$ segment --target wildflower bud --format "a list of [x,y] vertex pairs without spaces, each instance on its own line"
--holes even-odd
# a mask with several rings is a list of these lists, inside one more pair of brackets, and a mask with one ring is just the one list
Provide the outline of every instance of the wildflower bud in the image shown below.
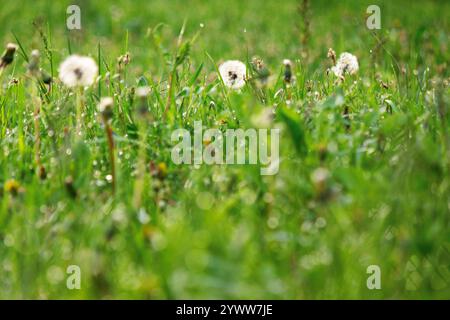
[[100,113],[102,117],[102,118],[105,122],[111,120],[113,116],[113,106],[114,102],[112,97],[103,97],[100,102],[98,106],[98,110]]
[[17,45],[12,43],[8,43],[5,51],[0,59],[0,68],[4,68],[13,62],[14,58],[14,55],[17,49]]
[[128,65],[131,61],[130,54],[128,53],[126,53],[123,58],[123,61],[124,65]]
[[158,178],[159,176],[162,180],[167,174],[167,165],[163,162],[162,162],[158,164]]
[[10,86],[13,86],[19,84],[19,79],[15,78],[12,78],[9,83]]
[[311,175],[311,180],[313,184],[317,194],[320,197],[324,196],[327,190],[328,186],[328,181],[330,177],[330,173],[329,172],[326,168],[320,167],[313,171]]
[[104,80],[106,85],[109,86],[110,86],[111,80],[111,76],[110,72],[106,72],[104,76]]
[[307,80],[305,83],[305,87],[307,92],[311,92],[313,89],[314,84],[312,80]]
[[51,84],[53,80],[50,74],[46,72],[47,71],[41,69],[40,72],[41,80],[44,84],[49,85]]
[[320,161],[323,162],[325,161],[328,154],[328,149],[326,144],[322,143],[317,146],[317,148],[318,156]]
[[292,62],[288,59],[284,59],[283,62],[284,68],[285,66],[284,75],[284,82],[287,83],[291,83],[292,79]]
[[254,57],[252,60],[252,67],[256,74],[257,79],[259,79],[262,84],[265,85],[268,81],[269,75],[270,77],[270,72],[266,66],[265,65],[262,59],[258,57]]
[[41,180],[45,180],[47,177],[47,173],[45,167],[41,165],[40,167],[39,165],[38,175]]
[[68,193],[72,198],[76,198],[78,194],[77,195],[77,191],[74,186],[74,182],[72,177],[71,176],[67,176],[64,182],[66,190]]
[[331,48],[329,48],[327,55],[327,56],[333,63],[334,66],[336,63],[336,52]]
[[149,95],[150,91],[150,88],[146,86],[143,87],[140,87],[136,89],[136,94],[139,100],[138,110],[139,115],[144,116],[148,115],[147,99]]
[[152,176],[156,177],[160,180],[162,180],[167,176],[168,168],[167,170],[167,165],[163,162],[157,164],[157,166],[153,161],[151,162],[150,163],[150,172]]
[[30,74],[30,75],[34,76],[38,75],[39,71],[40,52],[37,50],[33,50],[31,54],[29,62],[27,66],[28,71]]
[[389,87],[388,83],[386,83],[382,80],[379,81],[381,87],[385,89],[389,89]]
[[19,193],[20,189],[20,183],[14,179],[11,179],[6,181],[4,186],[5,192],[10,193],[11,195],[15,197]]
[[262,59],[258,57],[253,57],[252,60],[252,66],[253,66],[255,70],[260,70],[264,67],[264,63]]
[[146,86],[142,87],[137,88],[136,93],[136,94],[140,99],[144,99],[144,100],[148,97],[150,92],[150,88]]
[[126,53],[118,58],[118,61],[119,65],[125,65],[125,66],[129,64],[131,60],[129,52]]

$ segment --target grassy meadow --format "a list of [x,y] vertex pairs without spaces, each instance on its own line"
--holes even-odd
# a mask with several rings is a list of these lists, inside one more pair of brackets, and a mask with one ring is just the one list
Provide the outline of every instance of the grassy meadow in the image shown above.
[[[19,45],[12,62],[0,74],[0,298],[29,299],[450,299],[450,290],[450,56],[450,1],[270,0],[223,1],[139,0],[94,1],[2,0],[0,12],[0,52],[9,42]],[[201,120],[205,128],[281,128],[279,173],[260,176],[260,165],[175,165],[171,158],[171,133],[180,127],[193,131],[194,121]],[[57,70],[66,57],[75,53],[92,57],[99,66],[99,80],[82,93],[81,135],[76,135],[78,92],[62,85]],[[247,65],[247,84],[239,91],[228,89],[218,76],[218,65],[227,60],[241,60]],[[338,54],[348,51],[358,57],[359,71],[341,81],[327,70],[334,64],[326,55],[330,47]],[[40,51],[40,66],[52,83],[48,85],[27,72],[33,48]],[[66,29],[66,8],[73,3],[81,8],[81,30]],[[113,117],[107,126],[96,109],[101,97],[114,97]],[[368,30],[366,8],[373,3],[381,8],[381,30]],[[81,267],[81,289],[70,290],[66,285],[68,265]],[[367,288],[368,266],[377,265],[381,271],[381,290]],[[283,59],[292,60],[292,82],[287,83]],[[148,97],[141,101],[135,93],[142,85],[151,88]],[[107,128],[111,128],[114,149],[108,139]],[[257,60],[264,69],[254,67]]]

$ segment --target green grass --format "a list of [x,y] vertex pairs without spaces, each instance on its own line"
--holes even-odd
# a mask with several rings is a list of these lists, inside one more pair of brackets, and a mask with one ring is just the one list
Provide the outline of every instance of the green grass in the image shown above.
[[[450,298],[450,240],[449,225],[450,197],[450,99],[448,63],[450,59],[450,2],[442,1],[313,1],[308,14],[310,38],[301,41],[306,32],[297,1],[189,1],[94,1],[13,1],[2,2],[0,13],[0,43],[17,42],[23,48],[1,76],[0,107],[0,298],[149,298],[271,298],[275,299],[360,298]],[[230,128],[252,128],[255,116],[269,106],[277,113],[271,126],[282,128],[280,146],[281,166],[277,176],[260,176],[258,165],[183,167],[172,163],[170,133],[177,128],[192,128],[194,120],[202,120],[205,127]],[[75,96],[57,80],[58,65],[70,52],[90,55],[99,62],[102,81],[87,91],[83,139],[75,139]],[[249,84],[240,92],[232,92],[222,87],[215,68],[223,60],[236,59],[249,63],[254,55],[263,58],[274,79],[266,88]],[[47,175],[43,180],[36,174],[33,81],[27,77],[24,53],[29,56],[32,49],[41,50],[42,67],[56,78],[50,94],[44,95],[40,123],[41,143],[40,156]],[[95,108],[101,96],[115,96],[113,126],[117,160],[117,189],[114,196],[106,176],[111,173],[106,137]],[[338,53],[349,50],[359,58],[360,72],[340,85],[326,70],[332,65],[326,56],[330,46]],[[134,89],[143,83],[153,88],[148,100],[149,119],[139,118]],[[82,7],[82,31],[66,31],[66,7],[74,2]],[[145,163],[144,189],[141,210],[132,205],[138,161]],[[381,6],[382,30],[370,31],[365,27],[366,7],[372,3]],[[81,266],[81,290],[66,289],[66,268],[70,265]],[[369,290],[366,286],[368,265],[378,265],[381,269],[382,290]],[[282,82],[282,59],[293,60],[296,82],[289,88]],[[185,31],[180,44],[190,44],[190,49],[177,69],[173,67],[180,30],[185,22]],[[116,58],[130,51],[131,63],[119,73]],[[328,178],[321,183],[311,178],[319,167],[328,171]],[[170,74],[175,76],[170,97],[167,88]],[[111,76],[110,85],[103,80],[108,71]],[[169,111],[163,114],[169,100]]]

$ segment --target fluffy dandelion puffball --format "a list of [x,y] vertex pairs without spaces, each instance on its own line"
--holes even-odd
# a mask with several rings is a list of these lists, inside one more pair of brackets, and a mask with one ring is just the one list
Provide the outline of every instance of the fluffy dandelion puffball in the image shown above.
[[151,90],[150,87],[146,86],[142,86],[144,87],[138,87],[136,90],[136,95],[140,98],[144,98],[148,97],[149,94]]
[[242,88],[245,84],[246,72],[246,65],[240,61],[235,60],[231,60],[225,62],[219,66],[219,72],[226,86],[233,89],[238,89]]
[[102,113],[107,109],[112,107],[114,103],[114,101],[112,97],[102,97],[99,104],[98,105],[98,111]]
[[114,101],[112,97],[102,97],[99,104],[98,105],[98,110],[105,121],[106,120],[110,120],[113,116],[113,107]]
[[349,74],[353,75],[354,74],[359,70],[359,66],[358,62],[357,57],[349,53],[345,52],[340,55],[340,56],[335,66],[331,68],[331,69],[336,76],[342,78],[346,73]]
[[40,54],[39,50],[33,50],[31,53],[30,59],[27,67],[29,72],[33,75],[37,75],[39,72],[39,68]]
[[283,61],[283,65],[287,67],[289,66],[290,68],[292,65],[292,61],[288,59],[284,59]]
[[92,58],[84,56],[72,55],[67,58],[60,66],[59,71],[59,77],[62,82],[68,87],[87,86],[91,86],[94,82],[97,76],[98,72],[98,67],[96,63]]
[[9,65],[13,62],[14,58],[14,55],[18,47],[17,45],[12,43],[8,43],[6,47],[6,49],[0,58],[0,68],[3,68]]

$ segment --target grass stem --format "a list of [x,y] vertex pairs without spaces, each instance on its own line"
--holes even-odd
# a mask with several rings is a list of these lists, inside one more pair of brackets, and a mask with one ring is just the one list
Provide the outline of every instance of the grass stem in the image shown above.
[[109,154],[111,170],[112,182],[111,180],[113,194],[115,194],[116,188],[116,179],[115,158],[115,147],[113,137],[113,132],[111,126],[108,122],[105,122],[105,129],[107,138]]

